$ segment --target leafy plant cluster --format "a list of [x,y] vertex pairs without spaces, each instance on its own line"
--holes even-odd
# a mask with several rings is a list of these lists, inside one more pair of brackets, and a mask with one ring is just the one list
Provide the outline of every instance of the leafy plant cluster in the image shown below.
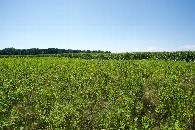
[[56,128],[77,129],[126,129],[166,129],[170,128],[175,129],[193,129],[195,123],[194,119],[195,107],[195,66],[194,62],[152,60],[92,60],[58,57],[39,57],[27,58],[0,58],[0,125],[1,129],[52,129]]
[[86,59],[90,59],[115,60],[140,60],[144,59],[155,60],[165,60],[182,61],[187,61],[185,62],[194,61],[195,59],[195,51],[188,51],[184,52],[144,52],[126,53],[121,53],[117,54],[113,53],[72,53],[54,54],[49,54],[31,55],[0,55],[0,58],[4,58],[13,57],[17,58],[22,57],[33,57],[31,58],[38,57],[60,57],[73,58]]

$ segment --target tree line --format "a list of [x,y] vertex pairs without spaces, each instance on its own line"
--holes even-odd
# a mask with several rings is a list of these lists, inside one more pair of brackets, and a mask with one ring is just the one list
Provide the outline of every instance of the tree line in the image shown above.
[[45,54],[55,54],[70,53],[112,53],[109,51],[93,50],[94,51],[88,50],[80,50],[64,49],[53,48],[43,49],[36,48],[26,49],[16,49],[12,47],[13,48],[6,48],[2,50],[0,50],[0,55],[30,55]]

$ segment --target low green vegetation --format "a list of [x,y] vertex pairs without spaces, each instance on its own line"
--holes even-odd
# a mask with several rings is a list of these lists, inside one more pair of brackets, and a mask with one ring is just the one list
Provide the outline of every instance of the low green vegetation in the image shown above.
[[165,60],[152,59],[148,60],[118,60],[105,58],[108,54],[102,54],[104,57],[98,59],[68,58],[63,56],[45,57],[16,57],[0,58],[0,129],[52,129],[56,128],[77,129],[112,129],[135,129],[166,129],[170,128],[175,129],[193,129],[195,123],[194,119],[195,107],[195,64],[193,60],[181,61]]

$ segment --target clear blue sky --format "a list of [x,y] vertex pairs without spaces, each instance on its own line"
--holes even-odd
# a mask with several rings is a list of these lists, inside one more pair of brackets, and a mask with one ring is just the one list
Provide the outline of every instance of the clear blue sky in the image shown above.
[[195,0],[0,0],[0,49],[11,47],[19,49],[36,48],[61,48],[65,49],[94,50],[107,50],[113,52],[149,51],[167,51],[190,50],[195,50]]

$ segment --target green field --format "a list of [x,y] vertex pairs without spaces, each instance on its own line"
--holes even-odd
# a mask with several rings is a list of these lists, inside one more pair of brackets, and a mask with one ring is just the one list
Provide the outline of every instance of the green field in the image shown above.
[[41,129],[45,128],[52,129],[56,128],[73,129],[120,129],[166,129],[170,128],[177,129],[194,129],[195,97],[195,65],[194,61],[190,61],[154,60],[116,60],[112,59],[108,60],[70,58],[60,57],[33,57],[17,58],[10,57],[6,58],[0,58],[0,129]]

